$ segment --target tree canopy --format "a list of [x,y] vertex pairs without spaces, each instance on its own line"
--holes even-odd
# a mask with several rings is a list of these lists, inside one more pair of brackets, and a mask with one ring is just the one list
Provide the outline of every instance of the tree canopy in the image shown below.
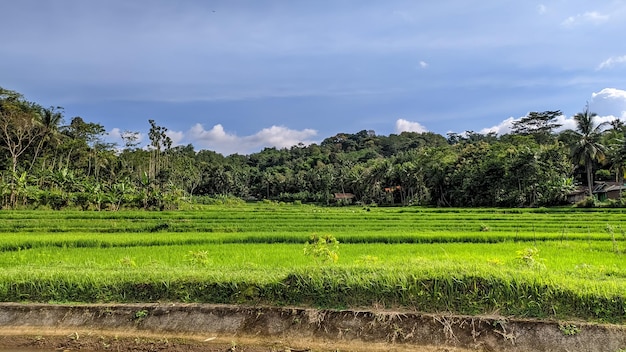
[[211,150],[197,150],[191,145],[174,147],[165,127],[150,119],[150,145],[141,149],[137,142],[138,132],[124,131],[124,146],[105,143],[105,129],[101,124],[78,117],[66,118],[61,107],[44,108],[27,100],[19,93],[0,88],[0,205],[5,208],[40,207],[59,209],[69,207],[97,210],[116,210],[122,207],[153,209],[175,208],[180,201],[194,197],[199,201],[207,197],[235,197],[243,199],[266,199],[285,202],[350,203],[393,205],[478,206],[544,206],[564,204],[567,196],[578,185],[584,185],[590,195],[593,184],[593,170],[599,170],[618,181],[623,180],[625,139],[626,130],[620,120],[608,126],[597,123],[595,115],[587,108],[575,116],[577,130],[558,132],[561,110],[533,112],[513,124],[512,132],[501,136],[470,131],[445,137],[432,132],[379,135],[370,130],[336,134],[317,144],[293,146],[289,148],[266,148],[254,154],[224,156]]

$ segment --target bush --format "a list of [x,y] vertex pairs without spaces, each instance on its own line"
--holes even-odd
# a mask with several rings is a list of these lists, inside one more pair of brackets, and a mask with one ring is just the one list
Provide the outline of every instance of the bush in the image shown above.
[[64,193],[65,192],[54,190],[50,190],[52,191],[47,191],[42,193],[41,197],[41,201],[43,205],[49,206],[55,210],[60,210],[65,207],[69,204],[69,199],[68,194]]
[[240,198],[230,195],[215,195],[213,196],[194,196],[192,199],[192,203],[206,205],[222,205],[233,206],[244,205],[245,201]]
[[580,208],[591,208],[596,207],[596,199],[592,196],[590,196],[580,201],[575,204],[575,207]]
[[624,207],[624,200],[616,199],[608,199],[604,204],[603,202],[602,207],[615,208],[619,208]]

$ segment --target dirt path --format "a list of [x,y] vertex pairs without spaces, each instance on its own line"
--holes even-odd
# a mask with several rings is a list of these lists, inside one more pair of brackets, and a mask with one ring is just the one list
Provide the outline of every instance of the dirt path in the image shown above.
[[183,352],[206,352],[210,351],[231,352],[241,351],[254,352],[270,352],[343,351],[381,352],[385,351],[404,352],[412,351],[423,352],[469,352],[470,350],[458,348],[423,346],[400,345],[391,345],[387,343],[344,342],[320,341],[305,339],[285,340],[257,337],[223,336],[216,336],[181,334],[167,334],[132,331],[106,331],[54,329],[1,327],[0,332],[0,350],[14,348],[37,349],[61,351],[116,351],[123,352],[128,351],[147,352],[160,351]]
[[308,308],[264,307],[194,304],[100,304],[64,305],[0,303],[0,348],[38,348],[50,350],[133,351],[249,351],[253,352],[268,351],[414,351],[431,352],[504,351],[561,351],[614,352],[626,347],[626,326],[508,319],[504,317],[480,317],[428,314],[413,312],[316,310]]

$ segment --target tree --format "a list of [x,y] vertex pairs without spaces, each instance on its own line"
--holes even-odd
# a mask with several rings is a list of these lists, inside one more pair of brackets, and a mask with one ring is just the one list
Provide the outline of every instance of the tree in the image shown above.
[[2,146],[9,154],[11,158],[11,171],[16,174],[19,159],[22,155],[35,141],[40,131],[37,127],[37,122],[33,117],[33,113],[19,109],[8,108],[0,111],[0,139],[3,143]]
[[6,150],[10,158],[12,180],[10,186],[10,204],[13,208],[16,204],[16,183],[18,179],[17,173],[19,160],[35,141],[40,134],[41,130],[35,117],[38,106],[36,104],[25,101],[19,93],[0,88],[0,147]]
[[7,151],[11,158],[11,170],[15,175],[19,159],[22,155],[35,141],[40,132],[36,115],[37,105],[26,101],[22,98],[21,94],[0,88],[0,140],[2,143],[1,147]]
[[87,169],[91,168],[91,163],[93,155],[92,149],[97,145],[102,143],[102,136],[106,134],[106,131],[102,125],[97,123],[90,123],[86,122],[80,117],[74,117],[68,126],[63,126],[61,130],[64,135],[68,137],[64,143],[64,147],[67,151],[66,167],[70,167],[70,162],[75,165],[81,161],[85,161],[87,164]]
[[554,130],[562,126],[562,125],[556,122],[557,118],[563,114],[559,109],[555,111],[532,112],[518,121],[514,121],[512,124],[512,134],[529,135],[534,137],[538,143],[545,144],[551,140]]
[[150,175],[151,178],[156,178],[159,174],[161,170],[162,166],[162,156],[163,150],[167,151],[171,148],[172,144],[172,139],[165,133],[169,130],[164,127],[156,125],[155,121],[150,119],[149,122],[151,126],[149,133],[150,144],[151,152]]
[[59,107],[52,107],[48,108],[41,108],[38,115],[40,124],[39,125],[41,136],[36,146],[30,168],[32,169],[43,148],[47,145],[54,147],[60,142],[60,138],[59,127],[63,120],[63,108]]
[[124,142],[124,149],[127,150],[131,150],[135,148],[139,145],[140,135],[140,133],[138,132],[126,130],[121,133],[120,137]]
[[573,132],[577,139],[572,149],[572,158],[574,162],[585,167],[589,196],[593,196],[593,163],[597,161],[603,161],[605,157],[605,153],[606,149],[604,145],[600,143],[601,132],[606,123],[596,124],[594,120],[597,114],[590,112],[588,104],[584,111],[575,115],[574,119],[576,123],[576,131]]
[[609,147],[607,154],[607,159],[615,173],[615,181],[618,182],[623,183],[624,177],[625,172],[626,174],[626,139],[619,139],[613,144]]

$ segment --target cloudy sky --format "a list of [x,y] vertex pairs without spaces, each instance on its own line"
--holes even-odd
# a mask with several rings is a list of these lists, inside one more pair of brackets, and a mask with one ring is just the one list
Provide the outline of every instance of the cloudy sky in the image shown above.
[[123,130],[148,132],[148,118],[169,129],[173,141],[227,154],[256,152],[266,146],[287,147],[295,144],[316,142],[341,132],[354,133],[367,128],[386,135],[403,131],[462,132],[466,130],[506,132],[509,123],[531,111],[562,110],[565,124],[589,102],[592,110],[607,119],[626,118],[626,0],[552,0],[548,1],[474,0],[407,1],[331,0],[304,1],[282,0],[106,0],[0,0],[2,43],[0,47],[0,86],[19,92],[44,106],[64,106],[66,121],[75,115],[104,125],[112,141]]

